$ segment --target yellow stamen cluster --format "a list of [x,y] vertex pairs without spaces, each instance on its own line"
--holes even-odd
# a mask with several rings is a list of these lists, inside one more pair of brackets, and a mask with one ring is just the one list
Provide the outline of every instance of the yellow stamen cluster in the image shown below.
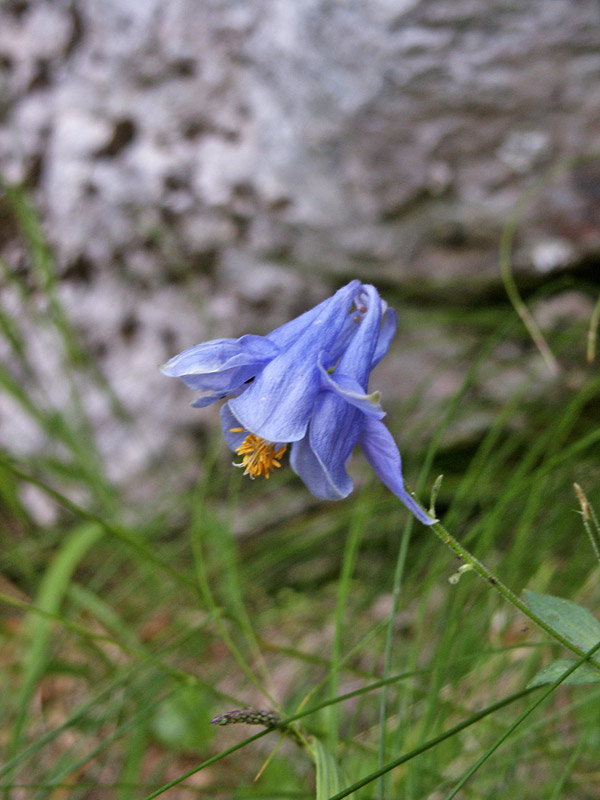
[[[259,476],[263,476],[268,479],[272,470],[281,467],[280,459],[286,451],[286,444],[280,447],[253,434],[249,434],[235,452],[242,456],[242,463],[233,465],[245,468],[244,475],[248,475],[253,479]],[[233,428],[230,432],[240,432],[244,429]]]

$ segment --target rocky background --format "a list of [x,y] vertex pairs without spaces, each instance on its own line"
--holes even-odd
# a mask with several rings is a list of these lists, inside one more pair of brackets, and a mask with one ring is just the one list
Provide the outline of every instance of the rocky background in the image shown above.
[[[591,0],[199,0],[0,0],[0,173],[5,184],[26,186],[56,260],[59,299],[137,429],[134,437],[116,419],[105,393],[91,380],[84,387],[85,400],[113,479],[122,483],[194,450],[191,432],[215,417],[188,409],[189,392],[158,374],[156,366],[179,350],[206,338],[267,331],[355,276],[374,282],[409,317],[415,309],[471,308],[507,303],[498,270],[498,248],[503,227],[516,204],[541,177],[550,177],[522,208],[514,253],[515,274],[526,293],[559,275],[574,275],[579,286],[534,305],[541,324],[552,327],[566,317],[588,320],[600,280],[600,168],[592,156],[600,150],[600,5]],[[0,253],[17,283],[4,282],[2,307],[27,328],[29,354],[49,403],[62,408],[68,396],[52,328],[43,324],[48,299],[32,276],[31,255],[8,198],[0,199]],[[461,359],[477,338],[477,331],[438,322],[401,327],[392,357],[380,376],[388,403],[411,396],[426,375],[431,377],[424,404],[454,392],[465,373]],[[526,337],[499,351],[497,364],[478,388],[482,398],[499,402],[527,369],[539,372],[540,393],[553,381]],[[0,442],[18,452],[33,452],[42,442],[35,424],[7,396],[1,400]]]

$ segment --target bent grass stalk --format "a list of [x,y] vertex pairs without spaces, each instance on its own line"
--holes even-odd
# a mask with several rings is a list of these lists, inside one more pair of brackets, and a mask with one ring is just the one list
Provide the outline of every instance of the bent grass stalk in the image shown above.
[[[529,333],[552,375],[556,376],[560,369],[558,363],[534,318],[520,295],[513,273],[511,254],[512,247],[519,223],[528,204],[538,196],[540,192],[556,178],[575,167],[599,157],[597,153],[591,153],[583,156],[577,156],[560,161],[548,170],[518,201],[510,218],[505,225],[501,235],[498,258],[501,278],[510,301]],[[587,353],[588,363],[592,363],[595,352],[595,335],[600,319],[600,297],[593,312],[588,337],[588,348]]]
[[[501,278],[510,301],[529,333],[552,375],[556,376],[560,369],[558,363],[534,318],[520,295],[513,273],[511,254],[512,247],[519,223],[528,204],[539,195],[542,190],[554,180],[575,167],[597,159],[599,153],[589,153],[562,160],[549,169],[521,198],[516,205],[501,234],[498,257]],[[587,339],[587,360],[590,364],[594,361],[595,355],[597,330],[600,322],[600,296],[592,312]]]

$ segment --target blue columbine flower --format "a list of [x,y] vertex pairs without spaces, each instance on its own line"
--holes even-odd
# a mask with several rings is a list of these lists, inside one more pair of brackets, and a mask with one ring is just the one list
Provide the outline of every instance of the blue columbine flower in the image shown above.
[[246,335],[238,339],[221,339],[198,345],[174,357],[162,369],[166,375],[179,378],[200,394],[193,406],[201,408],[227,396],[234,395],[221,409],[223,433],[230,448],[243,458],[240,465],[250,477],[265,476],[281,465],[281,459],[291,442],[291,467],[318,498],[335,500],[346,497],[354,486],[345,469],[355,445],[359,444],[376,474],[422,523],[429,525],[434,522],[404,489],[400,454],[390,433],[381,421],[385,415],[380,406],[379,393],[367,393],[370,372],[386,353],[396,329],[396,314],[380,298],[375,287],[352,281],[323,303],[265,336]]

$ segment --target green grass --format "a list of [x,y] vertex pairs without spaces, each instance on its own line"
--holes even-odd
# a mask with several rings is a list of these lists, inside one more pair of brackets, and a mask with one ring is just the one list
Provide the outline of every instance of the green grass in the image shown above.
[[[355,473],[364,487],[340,504],[317,503],[287,469],[266,482],[249,482],[233,469],[217,430],[203,456],[203,481],[156,506],[134,507],[108,479],[79,390],[82,375],[105,392],[123,425],[128,419],[62,309],[52,259],[25,195],[13,189],[7,196],[29,249],[33,290],[5,268],[4,276],[21,298],[23,314],[16,318],[0,305],[0,328],[8,358],[0,366],[0,392],[27,414],[48,445],[28,458],[7,452],[0,456],[0,510],[2,545],[0,711],[2,715],[0,785],[6,798],[133,798],[342,798],[352,786],[354,798],[450,799],[458,786],[460,797],[571,798],[596,798],[599,688],[594,686],[525,687],[542,666],[557,658],[584,658],[537,628],[499,594],[504,583],[519,597],[524,589],[571,599],[594,613],[600,600],[599,567],[572,486],[579,483],[593,507],[599,508],[600,383],[595,365],[586,366],[587,326],[573,323],[547,342],[558,360],[576,366],[577,382],[564,381],[541,398],[528,374],[501,407],[480,399],[477,388],[502,342],[527,340],[519,319],[504,302],[485,311],[407,308],[406,326],[471,332],[472,345],[460,362],[464,380],[451,400],[432,405],[411,429],[402,416],[421,404],[420,393],[388,416],[402,449],[408,481],[425,501],[438,474],[445,474],[435,507],[447,530],[495,575],[491,583],[469,570],[450,583],[462,563],[433,532],[411,521],[396,499],[373,480],[357,456]],[[69,406],[49,408],[27,356],[30,324],[43,327],[55,342],[69,394]],[[247,706],[278,711],[289,731],[208,724],[216,715]],[[40,528],[22,491],[32,486],[59,510],[55,524]],[[458,440],[447,432],[484,406],[489,420],[483,430]],[[559,283],[543,287],[546,293],[563,291]],[[423,376],[423,392],[435,375]]]

